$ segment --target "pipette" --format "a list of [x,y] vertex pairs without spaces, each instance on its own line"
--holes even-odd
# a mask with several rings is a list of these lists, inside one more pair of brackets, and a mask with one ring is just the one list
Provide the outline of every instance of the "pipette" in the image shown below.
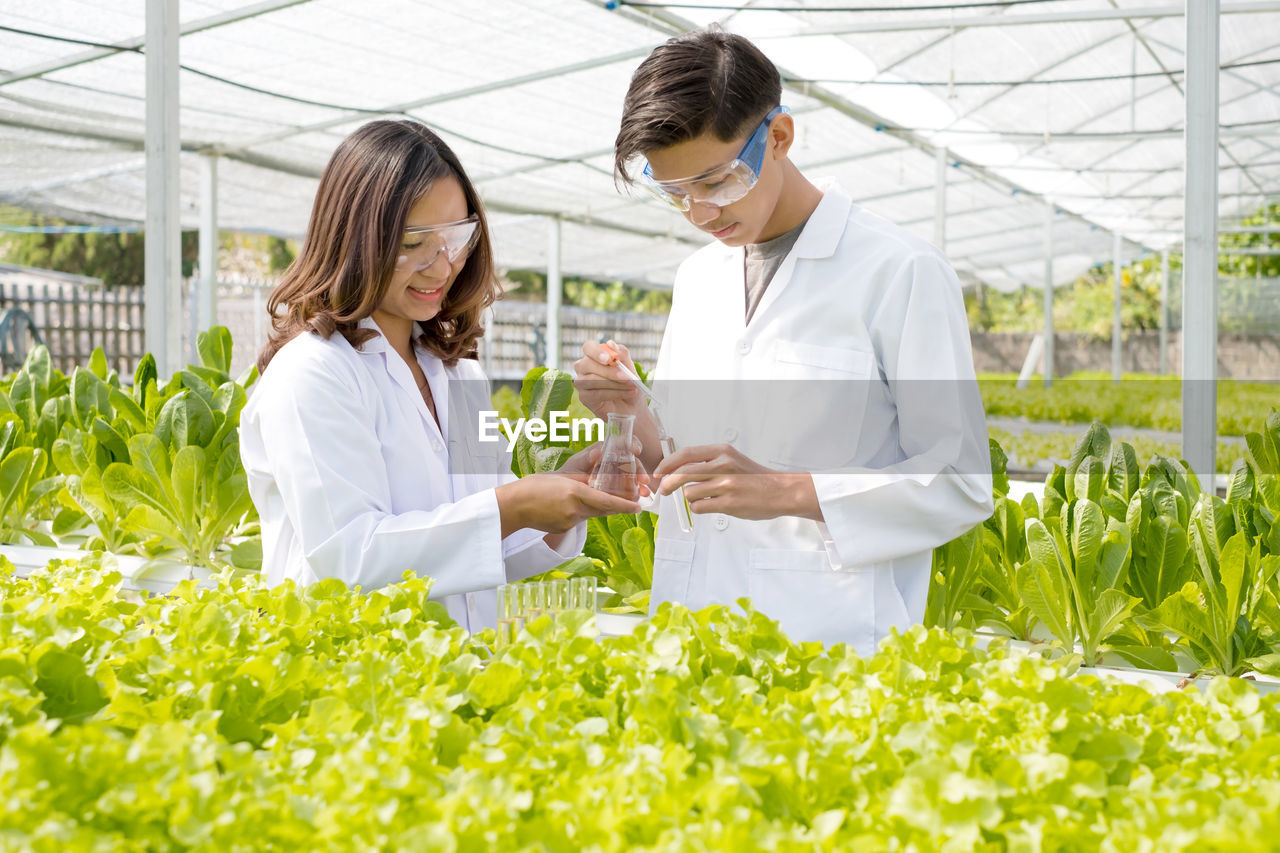
[[[658,436],[660,455],[663,460],[676,451],[675,441],[666,430],[659,412],[661,405],[655,395],[639,376],[622,361],[613,341],[607,341],[600,345],[613,357],[612,364],[620,368],[632,383],[644,396]],[[684,494],[683,486],[679,486],[673,494],[676,501],[676,517],[682,531],[688,533],[693,531],[693,514]]]

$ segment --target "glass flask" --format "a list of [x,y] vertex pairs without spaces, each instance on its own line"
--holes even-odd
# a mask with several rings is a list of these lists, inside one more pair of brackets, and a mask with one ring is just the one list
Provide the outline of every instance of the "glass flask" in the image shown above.
[[592,471],[589,480],[590,487],[633,501],[639,497],[638,473],[641,469],[640,463],[632,451],[632,441],[635,415],[610,413],[607,422],[601,456]]

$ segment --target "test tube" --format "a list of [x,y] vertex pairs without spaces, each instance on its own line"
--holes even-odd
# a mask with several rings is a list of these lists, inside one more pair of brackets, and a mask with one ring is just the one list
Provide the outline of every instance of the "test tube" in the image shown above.
[[570,608],[570,584],[568,579],[552,579],[546,582],[547,592],[547,609],[554,616]]
[[571,578],[570,605],[571,609],[585,609],[595,613],[597,600],[597,578],[589,576]]
[[520,593],[519,586],[514,584],[502,584],[497,589],[497,647],[502,648],[513,643],[522,626]]
[[[674,491],[672,496],[675,501],[677,521],[682,531],[688,533],[693,531],[693,515],[688,501],[685,496],[683,485]],[[676,449],[674,440],[669,436],[661,436],[659,442],[660,450],[662,458],[673,455]]]
[[538,618],[546,612],[546,592],[545,585],[541,582],[527,582],[520,584],[522,592],[521,603],[522,616],[526,624]]

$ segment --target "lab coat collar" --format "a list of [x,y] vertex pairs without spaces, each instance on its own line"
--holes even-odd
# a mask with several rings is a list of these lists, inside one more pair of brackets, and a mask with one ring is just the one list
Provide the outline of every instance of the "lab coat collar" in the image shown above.
[[393,349],[372,316],[361,319],[358,323],[359,328],[377,332],[377,336],[365,342],[359,350],[363,355],[380,356],[393,381],[407,393],[428,428],[447,441],[448,394],[448,377],[440,360],[432,356],[415,343],[414,354],[428,381],[440,420],[438,425],[427,408],[408,368]]
[[358,328],[372,330],[378,334],[374,337],[362,344],[359,351],[364,354],[371,354],[384,353],[390,351],[389,343],[374,319],[370,316],[358,321]]
[[794,257],[817,259],[831,257],[835,252],[845,228],[853,201],[833,179],[824,179],[815,182],[824,195],[808,220],[793,248]]

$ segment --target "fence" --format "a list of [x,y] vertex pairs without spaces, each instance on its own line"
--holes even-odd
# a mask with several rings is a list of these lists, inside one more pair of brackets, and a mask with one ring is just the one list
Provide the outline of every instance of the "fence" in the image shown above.
[[[493,381],[519,381],[531,368],[545,363],[546,343],[546,304],[503,300],[492,306],[485,320],[486,332],[479,345],[479,356],[486,373]],[[580,356],[582,341],[612,338],[626,344],[636,361],[648,368],[655,364],[666,321],[665,315],[595,311],[573,307],[561,307],[561,366],[567,368]],[[270,332],[266,303],[273,281],[224,277],[219,281],[218,322],[228,327],[235,343],[232,366],[234,375],[252,364]]]
[[[37,276],[0,268],[0,310],[16,306],[29,313],[50,351],[54,366],[66,373],[87,361],[95,347],[102,347],[110,365],[124,377],[131,377],[145,351],[144,322],[145,290],[140,286],[105,287],[95,280],[71,276]],[[519,381],[531,368],[546,362],[546,304],[503,301],[493,305],[486,319],[487,332],[480,342],[480,359],[491,379],[499,381]],[[561,308],[561,365],[567,367],[580,356],[582,341],[612,338],[626,344],[637,362],[649,368],[655,364],[666,320],[664,315],[594,311],[572,307]],[[275,281],[231,276],[220,277],[218,292],[218,322],[231,330],[234,346],[231,374],[236,375],[254,362],[270,331],[265,302]],[[193,361],[195,333],[191,312],[196,284],[194,279],[183,282],[184,352]]]
[[30,316],[49,350],[55,367],[68,374],[76,364],[86,364],[95,347],[102,347],[110,365],[124,375],[131,375],[144,352],[144,292],[142,287],[106,287],[88,282],[93,280],[70,281],[46,280],[36,282],[30,277],[0,269],[0,311],[14,307],[21,308]]
[[[486,325],[486,335],[481,339],[479,355],[487,375],[493,380],[508,381],[521,379],[533,367],[545,363],[547,307],[542,303],[503,301],[494,305]],[[650,369],[655,365],[666,321],[666,315],[595,311],[573,307],[562,307],[560,312],[561,330],[560,365],[565,369],[581,356],[582,341],[614,339],[625,344],[636,362]]]

